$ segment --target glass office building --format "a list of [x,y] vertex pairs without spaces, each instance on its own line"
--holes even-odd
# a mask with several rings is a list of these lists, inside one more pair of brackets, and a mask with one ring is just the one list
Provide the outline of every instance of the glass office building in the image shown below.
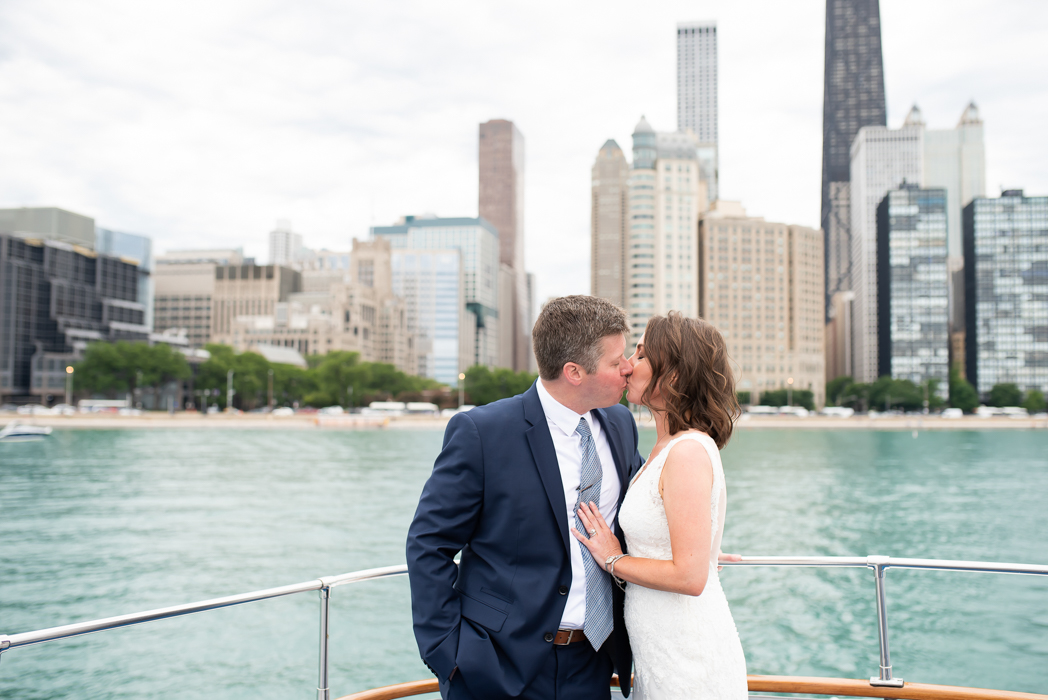
[[[465,368],[477,364],[497,367],[499,356],[498,280],[499,266],[499,240],[496,228],[483,218],[428,218],[408,216],[398,225],[371,227],[371,236],[389,241],[395,258],[401,253],[411,251],[458,251],[460,255],[462,295],[465,308],[473,316],[464,325],[474,329],[468,348],[457,366]],[[396,270],[394,269],[394,293],[410,304],[406,278],[402,276],[398,287]],[[420,325],[413,331],[417,334],[430,332]],[[417,322],[422,323],[424,319],[420,313]],[[428,373],[421,376],[437,376]]]
[[966,366],[968,379],[984,398],[997,383],[1015,383],[1023,392],[1031,390],[1048,391],[1048,196],[1028,197],[1020,190],[1007,190],[998,198],[977,198],[965,207],[963,214],[965,273]]
[[146,307],[138,301],[138,266],[123,259],[98,254],[60,241],[32,239],[0,234],[0,399],[23,401],[30,397],[56,397],[64,392],[67,365],[78,358],[88,343],[95,341],[148,341],[150,328],[144,324]]
[[96,237],[95,250],[100,253],[136,262],[138,266],[138,301],[145,306],[145,326],[153,327],[154,298],[152,241],[149,237],[96,227]]
[[947,193],[945,189],[921,189],[914,184],[888,192],[876,210],[877,240],[879,376],[890,376],[894,379],[908,379],[919,385],[930,378],[938,380],[937,394],[944,399],[948,398],[949,354],[949,294],[947,260],[948,244]]
[[414,334],[417,360],[417,374],[456,387],[459,373],[468,367],[460,364],[461,340],[464,328],[469,321],[463,300],[461,285],[462,280],[461,253],[456,250],[398,250],[391,254],[393,292],[404,299],[408,332]]

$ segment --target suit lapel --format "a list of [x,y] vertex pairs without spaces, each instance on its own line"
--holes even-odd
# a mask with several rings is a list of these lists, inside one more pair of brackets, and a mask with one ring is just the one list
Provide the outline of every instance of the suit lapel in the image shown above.
[[607,436],[620,481],[620,503],[628,487],[630,475],[627,470],[627,461],[623,446],[623,440],[618,427],[610,417],[605,409],[595,409],[594,413],[599,421]]
[[570,554],[567,514],[563,484],[560,473],[559,464],[547,422],[535,384],[523,395],[525,414],[525,418],[532,427],[525,432],[535,464],[561,533],[565,552]]

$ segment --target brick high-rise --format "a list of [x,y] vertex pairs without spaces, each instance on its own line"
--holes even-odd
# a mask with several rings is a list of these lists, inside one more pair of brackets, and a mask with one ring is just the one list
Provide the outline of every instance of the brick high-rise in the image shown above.
[[522,134],[510,120],[495,119],[479,125],[479,216],[495,226],[499,236],[500,290],[509,290],[511,294],[502,294],[498,305],[503,340],[499,364],[521,371],[529,370],[531,353],[530,340],[531,324],[528,286],[524,266],[524,140]]

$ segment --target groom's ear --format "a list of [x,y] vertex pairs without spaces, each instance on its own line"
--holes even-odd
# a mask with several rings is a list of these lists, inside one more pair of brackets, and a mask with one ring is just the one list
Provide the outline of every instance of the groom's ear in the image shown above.
[[568,362],[563,366],[562,375],[572,386],[579,386],[581,383],[586,373],[579,364]]

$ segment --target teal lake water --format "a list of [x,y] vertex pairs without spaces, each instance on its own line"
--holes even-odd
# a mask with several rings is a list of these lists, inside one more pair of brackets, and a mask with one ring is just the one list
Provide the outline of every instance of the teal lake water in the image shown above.
[[[442,431],[57,431],[46,443],[0,444],[0,635],[287,584],[372,567],[404,563],[404,535],[442,439]],[[921,433],[742,430],[723,453],[729,494],[724,550],[753,555],[887,555],[1048,564],[1048,432],[1001,431]],[[305,594],[10,651],[0,657],[0,697],[21,700],[69,698],[316,698],[319,593]],[[890,570],[887,581],[894,674],[911,681],[1048,693],[1048,577]],[[876,674],[878,654],[872,573],[865,569],[733,568],[721,573],[752,674],[866,677]],[[411,635],[407,580],[402,577],[336,588],[331,595],[331,696],[427,676]],[[642,453],[651,448],[655,434],[642,432]]]

